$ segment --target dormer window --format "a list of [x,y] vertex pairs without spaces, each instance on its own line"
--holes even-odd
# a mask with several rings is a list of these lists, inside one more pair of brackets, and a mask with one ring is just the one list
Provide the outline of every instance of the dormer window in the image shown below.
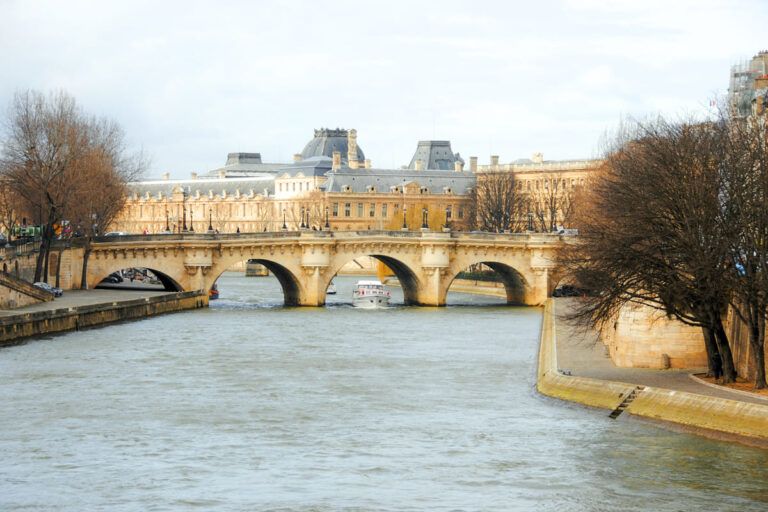
[[420,189],[420,193],[423,194],[427,194],[429,191],[427,187],[421,187]]
[[444,187],[444,193],[447,194],[452,194],[453,192],[451,187]]
[[367,192],[371,193],[375,193],[376,191],[376,187],[372,185],[371,185],[367,187]]
[[342,192],[351,192],[351,186],[347,185],[343,185],[341,189]]

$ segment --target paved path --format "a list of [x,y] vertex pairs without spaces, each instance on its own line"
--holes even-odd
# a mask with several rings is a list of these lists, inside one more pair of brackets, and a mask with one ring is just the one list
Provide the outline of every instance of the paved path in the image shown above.
[[116,289],[70,290],[66,290],[62,296],[54,299],[54,301],[41,303],[11,310],[0,310],[0,316],[10,316],[20,314],[73,307],[87,305],[118,302],[138,299],[146,297],[150,297],[170,293],[163,290],[149,289]]
[[688,392],[716,397],[767,405],[768,400],[758,397],[752,397],[722,388],[714,388],[691,379],[690,374],[707,372],[705,368],[659,370],[638,368],[618,368],[612,362],[605,346],[598,340],[595,332],[584,333],[581,329],[572,327],[565,317],[573,308],[577,299],[567,298],[557,298],[555,302],[556,313],[557,351],[558,365],[561,370],[570,371],[573,375]]

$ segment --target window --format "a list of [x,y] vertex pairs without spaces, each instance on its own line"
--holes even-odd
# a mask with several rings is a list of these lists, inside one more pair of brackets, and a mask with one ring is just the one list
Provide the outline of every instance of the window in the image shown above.
[[449,204],[446,208],[446,221],[450,220],[452,217],[452,206],[450,205]]
[[386,219],[388,211],[387,213],[388,206],[387,203],[383,203],[381,206],[381,216]]
[[292,183],[292,191],[294,191],[295,193],[296,189],[296,183],[294,183],[296,182]]
[[351,213],[351,203],[345,203],[344,210],[344,216],[346,217],[350,217]]
[[363,210],[364,206],[363,203],[357,203],[357,217],[363,217]]
[[339,212],[339,203],[333,203],[332,206],[332,215],[333,217],[337,217]]
[[369,213],[369,217],[375,217],[375,213],[376,207],[375,203],[370,203]]
[[464,217],[464,211],[463,207],[460,206],[458,210],[458,217],[459,219],[463,219]]

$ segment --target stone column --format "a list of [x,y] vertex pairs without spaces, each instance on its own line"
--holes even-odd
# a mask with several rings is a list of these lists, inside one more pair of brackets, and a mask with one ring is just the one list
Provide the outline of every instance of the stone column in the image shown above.
[[356,169],[360,166],[358,164],[357,153],[357,134],[356,129],[351,129],[348,133],[348,166],[352,169]]

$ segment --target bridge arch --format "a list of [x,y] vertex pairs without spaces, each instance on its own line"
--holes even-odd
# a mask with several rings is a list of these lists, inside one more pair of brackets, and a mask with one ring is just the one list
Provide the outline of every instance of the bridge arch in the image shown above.
[[166,291],[172,291],[177,292],[184,291],[184,289],[177,279],[168,274],[153,267],[142,266],[138,267],[129,267],[118,265],[117,260],[115,265],[106,267],[102,264],[95,273],[89,273],[89,278],[88,287],[93,288],[100,284],[106,278],[112,274],[130,268],[143,268],[152,272],[161,283]]
[[333,279],[347,263],[356,259],[369,256],[383,263],[393,271],[398,280],[403,291],[404,301],[405,305],[414,305],[419,303],[419,294],[422,284],[412,266],[400,257],[380,253],[375,250],[371,252],[362,251],[353,253],[345,253],[335,257],[328,271],[321,287],[322,293],[322,301],[325,302],[325,292]]
[[473,265],[482,264],[487,266],[496,272],[505,288],[507,303],[511,305],[528,305],[531,291],[531,284],[519,270],[510,264],[498,261],[480,259],[480,260],[469,263],[461,268],[454,267],[446,278],[445,283],[440,292],[440,304],[445,304],[450,287],[453,282],[461,272]]
[[212,287],[222,274],[234,266],[240,263],[246,265],[250,262],[260,264],[267,268],[277,279],[283,292],[285,306],[298,306],[303,305],[304,289],[298,274],[295,270],[291,269],[289,261],[281,262],[277,261],[277,258],[263,255],[240,255],[232,257],[226,257],[219,261],[213,267],[206,280],[208,288]]

